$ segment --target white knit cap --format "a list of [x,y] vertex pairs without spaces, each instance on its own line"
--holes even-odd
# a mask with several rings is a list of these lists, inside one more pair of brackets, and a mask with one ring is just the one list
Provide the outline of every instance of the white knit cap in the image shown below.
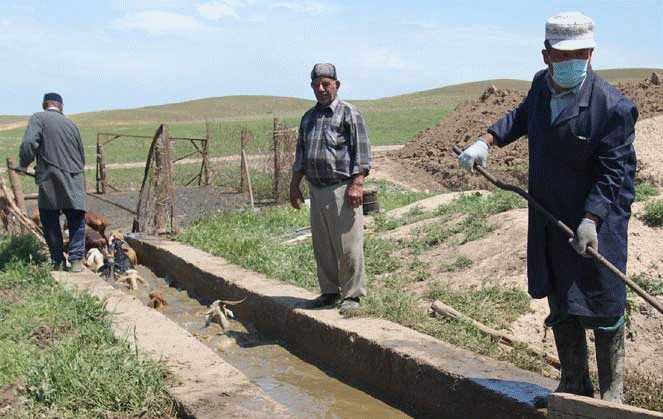
[[563,12],[551,17],[546,21],[545,32],[545,38],[550,44],[552,48],[559,50],[574,50],[590,48],[596,48],[593,32],[594,26],[593,20],[579,12]]

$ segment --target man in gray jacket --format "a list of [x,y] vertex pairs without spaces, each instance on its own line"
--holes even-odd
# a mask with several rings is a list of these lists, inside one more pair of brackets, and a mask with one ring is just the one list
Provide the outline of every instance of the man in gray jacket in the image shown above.
[[85,253],[85,183],[84,172],[85,160],[83,144],[80,133],[76,125],[63,115],[63,99],[58,93],[46,93],[42,106],[44,111],[33,114],[29,121],[20,149],[20,165],[24,170],[36,159],[36,182],[39,188],[38,197],[38,206],[45,239],[49,248],[53,268],[57,270],[62,269],[65,264],[62,233],[60,226],[60,214],[64,213],[68,221],[69,235],[68,258],[73,272],[82,272],[82,263]]

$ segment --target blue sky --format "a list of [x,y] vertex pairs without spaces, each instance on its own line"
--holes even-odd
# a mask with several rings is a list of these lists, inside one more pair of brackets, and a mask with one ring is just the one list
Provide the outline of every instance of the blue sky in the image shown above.
[[52,90],[63,94],[67,113],[151,105],[212,96],[255,94],[311,97],[308,75],[314,62],[335,62],[343,84],[341,93],[344,98],[377,98],[469,81],[497,78],[529,79],[542,65],[540,55],[546,18],[560,11],[579,10],[595,19],[598,48],[594,56],[594,68],[637,67],[663,67],[663,0],[612,1],[424,1],[214,0],[129,0],[83,1],[23,0],[4,3],[0,21],[0,47],[3,81],[0,85],[0,114],[26,114],[38,110],[42,93]]

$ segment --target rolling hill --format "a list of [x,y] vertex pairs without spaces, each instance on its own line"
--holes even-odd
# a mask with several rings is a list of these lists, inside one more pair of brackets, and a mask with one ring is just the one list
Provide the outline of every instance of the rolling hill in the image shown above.
[[[289,97],[265,96],[226,96],[207,98],[175,103],[132,109],[124,109],[82,113],[71,115],[72,119],[82,126],[153,124],[160,122],[199,122],[208,119],[218,121],[248,121],[269,118],[273,116],[286,117],[297,117],[313,104],[313,100]],[[371,100],[349,100],[366,112],[394,112],[402,109],[425,108],[450,108],[467,99],[476,97],[491,84],[502,89],[513,89],[522,90],[527,89],[530,81],[506,79],[497,79],[459,84],[402,95]],[[644,79],[653,71],[662,71],[661,69],[641,68],[632,69],[609,69],[596,71],[603,77],[612,82]],[[0,129],[25,120],[26,116],[0,116]]]

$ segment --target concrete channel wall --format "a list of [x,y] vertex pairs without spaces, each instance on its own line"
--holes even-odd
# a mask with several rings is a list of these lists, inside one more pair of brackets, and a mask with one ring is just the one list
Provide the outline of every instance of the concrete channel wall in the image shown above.
[[638,408],[631,406],[612,403],[597,399],[569,394],[563,393],[555,393],[550,396],[549,403],[549,419],[663,419],[663,413]]
[[345,381],[417,417],[458,418],[545,418],[545,413],[532,407],[535,396],[548,395],[557,383],[542,376],[455,347],[428,336],[388,321],[362,318],[344,319],[334,310],[306,310],[298,307],[316,296],[306,290],[268,278],[263,275],[243,269],[224,260],[189,246],[159,238],[134,236],[126,239],[137,252],[140,263],[149,267],[158,275],[167,277],[205,303],[218,299],[238,299],[246,297],[246,302],[232,308],[240,320],[251,322],[264,335],[281,340],[294,354],[337,375]]
[[87,292],[103,301],[105,310],[112,313],[112,327],[114,335],[119,339],[127,339],[141,351],[156,361],[165,363],[176,379],[168,386],[168,393],[178,404],[178,417],[202,419],[231,418],[263,418],[267,419],[292,418],[287,409],[273,400],[239,371],[221,359],[217,354],[186,331],[160,313],[147,307],[137,299],[110,285],[94,273],[87,270],[81,273],[52,272],[54,279],[67,288]]

